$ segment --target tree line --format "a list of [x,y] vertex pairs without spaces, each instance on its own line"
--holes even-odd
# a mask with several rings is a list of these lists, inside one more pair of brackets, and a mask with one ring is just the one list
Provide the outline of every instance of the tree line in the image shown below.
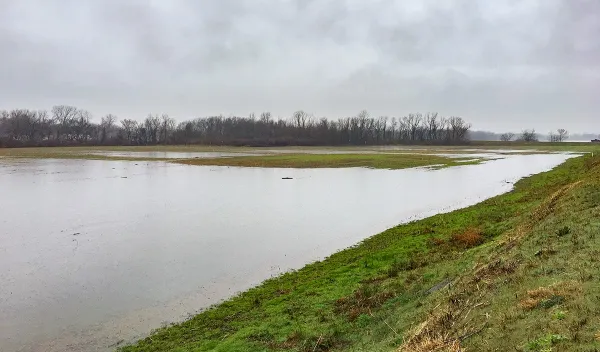
[[463,144],[468,141],[471,125],[462,118],[454,116],[444,117],[436,113],[412,113],[402,117],[371,117],[367,111],[361,111],[358,115],[334,120],[316,117],[301,110],[294,112],[290,118],[275,118],[267,111],[257,116],[251,113],[248,117],[224,116],[201,117],[179,122],[166,114],[150,114],[142,121],[131,119],[118,119],[115,115],[109,114],[101,117],[100,122],[93,122],[91,113],[86,110],[66,105],[58,105],[49,110],[16,109],[9,111],[0,111],[0,146],[9,147],[30,146],[89,145],[147,145],[170,144],[237,145],[262,146],[311,145],[372,145],[395,144]]
[[[513,141],[513,140],[525,142],[539,142],[539,137],[535,130],[536,129],[525,129],[518,135],[514,133],[510,132],[504,133],[500,135],[500,140],[506,142]],[[562,142],[566,141],[569,137],[569,132],[566,130],[561,128],[555,132],[551,131],[547,136],[549,142]]]

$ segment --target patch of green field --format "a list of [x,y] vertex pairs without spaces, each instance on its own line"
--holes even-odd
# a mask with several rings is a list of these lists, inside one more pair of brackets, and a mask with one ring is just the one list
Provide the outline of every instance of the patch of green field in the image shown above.
[[[354,154],[350,151],[346,154],[315,154],[303,152],[292,154],[274,154],[208,158],[184,158],[180,159],[150,156],[146,154],[121,156],[109,154],[113,152],[128,152],[131,147],[107,149],[103,148],[94,149],[75,147],[61,147],[57,148],[34,148],[0,149],[0,156],[12,158],[43,158],[66,159],[117,160],[148,161],[166,161],[190,165],[204,165],[250,167],[299,168],[326,168],[362,167],[386,169],[397,169],[427,166],[431,166],[436,168],[480,163],[481,159],[467,158],[452,158],[443,156],[421,153],[368,153]],[[135,152],[157,152],[157,148],[136,147]],[[245,150],[245,153],[259,153],[260,149]],[[163,149],[162,152],[172,152],[177,149]],[[225,148],[211,151],[228,152]],[[186,152],[201,152],[195,148]],[[290,152],[294,149],[283,149]],[[179,153],[186,150],[178,149]],[[101,152],[108,152],[106,155]],[[268,150],[263,150],[264,154]]]
[[600,265],[600,157],[587,155],[569,161],[551,171],[520,180],[512,192],[493,198],[471,207],[395,227],[325,259],[268,281],[202,313],[185,322],[161,329],[135,344],[121,348],[121,352],[183,351],[458,351],[458,346],[466,347],[468,351],[567,351],[590,351],[600,349],[600,313],[598,276]]
[[383,169],[398,169],[427,166],[444,167],[479,163],[481,159],[465,158],[453,158],[424,154],[285,154],[281,155],[248,156],[221,158],[209,158],[181,159],[176,162],[191,165],[210,165],[252,167],[287,168],[336,168],[363,167]]

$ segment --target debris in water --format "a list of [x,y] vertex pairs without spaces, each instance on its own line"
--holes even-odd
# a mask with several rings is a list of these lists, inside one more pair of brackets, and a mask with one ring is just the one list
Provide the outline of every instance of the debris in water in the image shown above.
[[73,233],[72,236],[77,236],[81,234],[80,232],[75,232],[77,233]]
[[287,180],[294,179],[292,177],[282,177],[283,180]]
[[126,176],[122,176],[121,178],[126,179],[127,177]]

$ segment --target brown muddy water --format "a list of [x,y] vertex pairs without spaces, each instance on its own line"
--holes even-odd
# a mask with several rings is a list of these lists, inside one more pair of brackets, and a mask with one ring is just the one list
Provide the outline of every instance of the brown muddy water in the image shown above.
[[564,154],[512,155],[480,164],[433,170],[422,168],[401,170],[343,169],[277,169],[189,166],[158,162],[134,162],[83,160],[0,160],[0,351],[111,351],[119,344],[130,342],[169,322],[179,321],[207,306],[257,284],[270,277],[325,257],[399,223],[467,206],[510,190],[519,178],[551,169],[571,156]]

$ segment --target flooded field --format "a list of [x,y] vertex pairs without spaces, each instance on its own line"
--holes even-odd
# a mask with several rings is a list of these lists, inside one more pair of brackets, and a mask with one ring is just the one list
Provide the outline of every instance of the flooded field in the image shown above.
[[180,165],[162,162],[39,159],[5,160],[0,161],[0,259],[0,351],[109,351],[119,344],[141,337],[162,324],[181,320],[203,308],[282,272],[322,258],[399,223],[470,205],[510,190],[515,181],[525,176],[549,170],[571,156],[564,154],[522,155],[516,154],[478,164],[435,170],[421,168],[398,170],[374,170],[362,168],[332,169],[275,169]]

